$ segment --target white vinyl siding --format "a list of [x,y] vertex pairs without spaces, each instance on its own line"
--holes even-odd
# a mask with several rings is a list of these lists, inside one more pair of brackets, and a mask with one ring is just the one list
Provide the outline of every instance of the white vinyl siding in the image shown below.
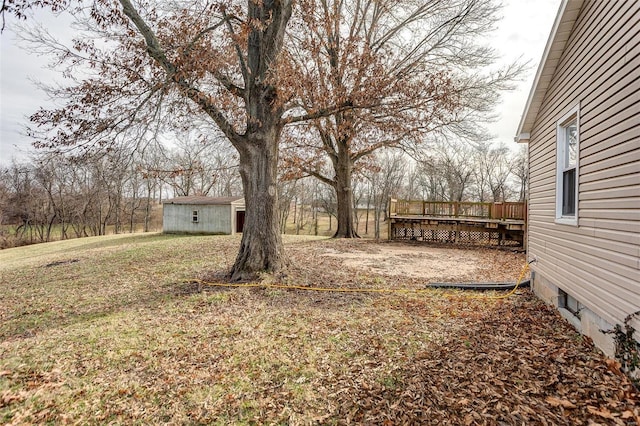
[[[611,324],[621,324],[625,316],[640,309],[640,72],[640,1],[607,2],[586,0],[578,16],[531,130],[529,142],[530,167],[528,252],[538,260],[534,270]],[[557,130],[564,117],[569,117],[579,104],[579,142],[576,226],[565,226],[557,220]],[[638,330],[640,320],[631,322]]]

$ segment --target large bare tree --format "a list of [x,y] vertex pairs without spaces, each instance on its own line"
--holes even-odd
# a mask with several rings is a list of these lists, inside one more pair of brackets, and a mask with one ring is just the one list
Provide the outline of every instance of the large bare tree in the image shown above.
[[[491,66],[498,60],[495,52],[480,42],[496,23],[498,7],[493,0],[300,0],[305,12],[301,17],[299,40],[294,50],[300,106],[310,112],[325,108],[328,100],[338,100],[353,107],[313,121],[290,129],[287,140],[285,157],[291,168],[319,179],[335,188],[338,205],[338,227],[335,237],[357,237],[353,224],[352,173],[370,163],[373,152],[385,147],[412,149],[436,135],[447,134],[466,139],[480,139],[485,136],[478,124],[487,120],[501,90],[510,88],[510,84],[523,70],[518,63],[498,69]],[[323,172],[327,162],[331,165],[329,174]]]
[[288,100],[292,97],[289,81],[289,56],[283,54],[285,31],[293,12],[293,0],[195,1],[181,2],[134,0],[3,0],[3,12],[21,17],[29,8],[43,6],[70,14],[74,19],[74,28],[79,32],[69,47],[44,31],[32,35],[40,52],[55,56],[57,64],[71,80],[67,86],[49,88],[50,94],[65,101],[62,107],[50,110],[40,110],[31,117],[34,127],[31,132],[39,147],[51,149],[107,149],[112,143],[142,141],[167,129],[188,128],[204,117],[213,122],[237,150],[247,212],[240,249],[230,274],[232,280],[253,279],[260,271],[277,272],[286,264],[278,224],[276,184],[279,142],[282,129],[287,124],[327,114],[328,110],[286,115]]

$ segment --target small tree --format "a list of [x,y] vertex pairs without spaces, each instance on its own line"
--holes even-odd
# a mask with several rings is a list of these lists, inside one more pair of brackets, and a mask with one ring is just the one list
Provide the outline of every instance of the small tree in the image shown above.
[[369,182],[371,190],[372,203],[374,208],[374,238],[380,239],[380,224],[383,219],[387,219],[388,202],[391,197],[397,195],[402,189],[406,176],[407,162],[402,153],[398,152],[381,151],[376,157],[378,166],[370,169],[371,170],[363,175]]

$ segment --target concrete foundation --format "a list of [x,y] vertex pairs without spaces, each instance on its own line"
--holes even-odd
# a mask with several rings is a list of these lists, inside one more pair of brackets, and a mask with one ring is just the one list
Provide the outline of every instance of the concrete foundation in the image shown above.
[[615,342],[612,335],[602,332],[611,330],[615,327],[594,313],[588,308],[583,305],[577,314],[570,311],[559,306],[559,288],[544,277],[536,272],[532,273],[531,286],[535,294],[541,299],[557,308],[562,316],[575,327],[578,332],[592,339],[593,343],[606,355],[612,358],[615,358]]

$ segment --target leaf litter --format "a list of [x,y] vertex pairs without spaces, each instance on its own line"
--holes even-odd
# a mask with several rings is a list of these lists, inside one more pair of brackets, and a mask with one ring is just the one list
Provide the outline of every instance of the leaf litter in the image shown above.
[[[524,289],[504,300],[478,298],[479,293],[450,290],[389,294],[314,292],[265,288],[224,289],[205,286],[202,292],[188,291],[185,282],[194,277],[218,279],[231,262],[220,254],[234,250],[239,241],[229,236],[150,240],[144,263],[97,249],[90,253],[92,261],[69,264],[65,280],[91,273],[90,279],[67,281],[63,292],[54,270],[46,276],[17,269],[4,271],[0,283],[14,303],[2,310],[11,321],[0,324],[0,422],[8,424],[52,423],[65,424],[397,424],[508,425],[537,424],[640,424],[638,396],[625,376],[553,310]],[[283,277],[266,277],[268,282],[341,288],[350,287],[423,288],[430,280],[508,281],[516,278],[525,259],[523,254],[488,249],[412,246],[409,258],[414,271],[426,270],[425,275],[400,273],[405,268],[398,244],[358,240],[324,240],[284,236],[291,265]],[[370,259],[381,259],[390,247],[395,270],[374,267]],[[466,268],[442,268],[441,249],[452,259],[466,259]],[[27,274],[30,286],[10,285]]]

